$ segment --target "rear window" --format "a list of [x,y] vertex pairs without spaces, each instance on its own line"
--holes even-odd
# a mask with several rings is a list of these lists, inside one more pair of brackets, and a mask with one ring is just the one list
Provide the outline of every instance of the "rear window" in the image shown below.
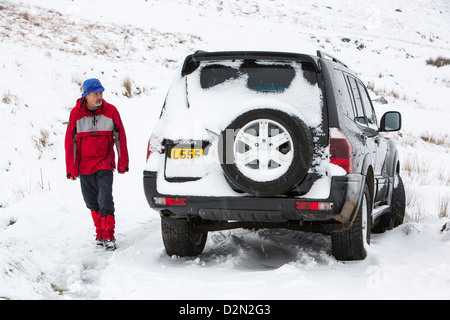
[[[200,74],[200,84],[203,89],[208,89],[229,81],[241,78],[245,78],[247,87],[253,91],[262,92],[273,92],[271,93],[283,92],[290,87],[292,82],[296,75],[296,70],[292,65],[288,64],[277,63],[275,64],[250,62],[246,61],[238,66],[228,66],[220,64],[216,64],[208,65],[202,68]],[[312,69],[302,65],[303,72],[303,76],[311,84],[316,84],[317,80],[315,72]]]
[[215,132],[220,132],[234,119],[246,111],[256,109],[276,109],[304,120],[312,129],[322,125],[322,110],[323,104],[322,93],[318,80],[318,75],[310,64],[291,61],[257,60],[231,60],[204,61],[191,73],[175,81],[166,100],[166,107],[174,111],[169,115],[172,119],[179,113],[178,128],[197,128],[196,123],[200,123],[210,131]]

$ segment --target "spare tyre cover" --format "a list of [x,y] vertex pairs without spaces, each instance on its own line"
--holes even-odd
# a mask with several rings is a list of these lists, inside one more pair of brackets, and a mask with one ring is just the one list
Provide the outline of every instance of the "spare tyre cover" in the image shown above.
[[219,149],[219,155],[222,168],[229,184],[236,190],[259,196],[271,196],[283,194],[299,184],[305,177],[311,165],[313,154],[313,142],[311,132],[307,125],[300,119],[281,111],[270,109],[256,109],[243,114],[234,120],[221,134]]

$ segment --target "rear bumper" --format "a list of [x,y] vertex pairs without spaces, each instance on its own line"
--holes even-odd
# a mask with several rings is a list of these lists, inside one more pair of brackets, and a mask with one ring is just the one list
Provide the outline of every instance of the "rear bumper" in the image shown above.
[[[249,226],[253,223],[262,227],[276,227],[316,231],[320,229],[325,233],[340,231],[350,228],[360,204],[365,178],[362,174],[348,174],[344,176],[333,177],[331,183],[331,190],[328,199],[309,199],[297,197],[288,197],[284,196],[263,198],[251,196],[227,197],[209,197],[160,194],[157,190],[157,172],[144,171],[144,192],[150,207],[161,212],[168,213],[174,218],[199,218],[203,221],[211,221],[222,222],[222,230],[224,223],[242,223]],[[296,208],[296,201],[319,201],[333,204],[330,210],[300,210]],[[186,198],[185,206],[157,205],[154,200],[155,197],[175,197]]]

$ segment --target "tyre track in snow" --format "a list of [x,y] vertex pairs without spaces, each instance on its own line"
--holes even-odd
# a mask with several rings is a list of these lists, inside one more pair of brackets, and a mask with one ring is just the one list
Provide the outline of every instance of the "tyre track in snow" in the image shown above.
[[280,268],[289,263],[317,265],[328,265],[335,261],[330,252],[331,250],[330,240],[326,236],[287,230],[277,229],[273,230],[267,229],[257,231],[247,230],[235,230],[215,232],[209,232],[208,238],[204,252],[196,258],[174,258],[177,263],[182,262],[186,264],[192,263],[207,267],[254,271],[268,271]]

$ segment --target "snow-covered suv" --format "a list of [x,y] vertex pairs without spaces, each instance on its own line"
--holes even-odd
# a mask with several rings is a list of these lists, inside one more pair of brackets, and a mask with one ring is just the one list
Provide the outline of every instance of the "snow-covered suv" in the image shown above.
[[405,204],[404,188],[399,173],[400,168],[398,153],[393,142],[380,133],[400,130],[402,116],[397,112],[388,112],[382,117],[379,125],[367,90],[362,82],[341,61],[318,50],[317,56],[293,53],[275,52],[197,52],[188,56],[172,82],[158,122],[149,141],[146,166],[144,172],[144,190],[149,206],[161,212],[163,245],[169,255],[194,256],[203,252],[208,232],[236,228],[283,228],[331,235],[332,253],[338,260],[356,260],[365,258],[371,231],[381,232],[403,223]]

